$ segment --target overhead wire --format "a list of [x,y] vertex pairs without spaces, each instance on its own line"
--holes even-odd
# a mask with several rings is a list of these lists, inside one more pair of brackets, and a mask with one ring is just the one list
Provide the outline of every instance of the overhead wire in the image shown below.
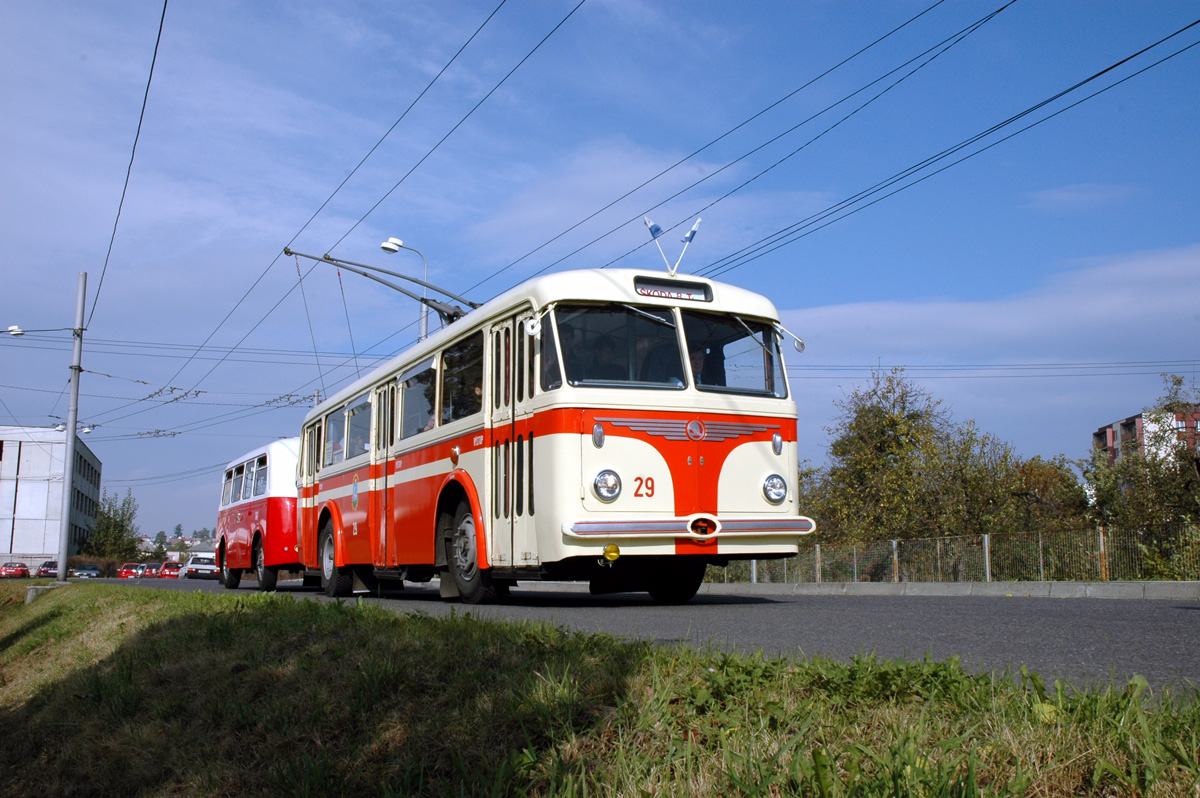
[[[1200,24],[1200,20],[1196,20],[1171,34],[999,123],[931,156],[852,196],[710,264],[698,273],[704,276],[717,277],[791,243],[943,172],[1122,84],[1197,46],[1200,42],[1194,42],[1086,96],[995,141],[866,203],[858,205],[862,200],[877,194],[992,135],[1105,75]],[[847,212],[828,221],[829,217],[848,208]]]
[[[400,116],[334,190],[330,195],[290,239],[287,246],[293,243],[298,238],[374,152],[408,114],[417,103],[438,80],[478,34],[491,20],[507,0],[501,0],[500,3],[410,104]],[[211,341],[265,278],[283,254],[283,247],[276,255],[211,332],[202,344],[201,350]],[[188,358],[166,382],[172,382],[188,367],[195,356]],[[260,320],[253,329],[257,328],[278,306],[278,301]],[[193,387],[197,386],[215,370],[216,365],[201,377]],[[237,343],[242,343],[249,333]],[[316,267],[315,263],[309,273]],[[224,362],[218,361],[217,366]]]
[[149,94],[164,27],[168,0],[164,0],[157,35],[137,126],[117,211],[104,262],[93,298],[93,302],[84,327],[89,327],[94,316],[112,253],[122,210],[129,186],[131,174],[148,102]]
[[901,24],[766,106],[741,122],[651,177],[505,266],[495,271],[469,288],[464,293],[472,291],[533,255],[640,190],[661,178],[804,90],[902,30],[947,1],[938,0],[933,4]]

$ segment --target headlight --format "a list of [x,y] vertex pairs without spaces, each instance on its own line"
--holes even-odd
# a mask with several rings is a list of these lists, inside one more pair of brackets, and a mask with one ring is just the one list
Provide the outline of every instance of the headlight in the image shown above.
[[763,485],[763,493],[767,500],[773,504],[779,504],[784,501],[787,495],[787,485],[783,477],[776,474],[772,474],[765,479]]
[[619,496],[621,489],[621,481],[617,473],[611,470],[605,470],[596,475],[594,482],[594,489],[598,498],[606,503],[614,501]]

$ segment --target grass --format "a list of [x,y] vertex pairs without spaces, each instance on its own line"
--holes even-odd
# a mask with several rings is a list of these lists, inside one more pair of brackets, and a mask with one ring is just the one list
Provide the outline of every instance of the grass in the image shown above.
[[467,616],[396,615],[366,604],[305,602],[268,594],[221,595],[135,590],[113,585],[71,584],[24,606],[23,587],[0,586],[0,795],[109,795],[684,796],[688,795],[807,796],[1200,796],[1200,703],[1195,696],[1151,696],[1145,681],[1081,692],[1059,682],[1047,686],[1033,673],[988,677],[965,672],[956,661],[769,659],[636,643],[540,625],[490,622]]

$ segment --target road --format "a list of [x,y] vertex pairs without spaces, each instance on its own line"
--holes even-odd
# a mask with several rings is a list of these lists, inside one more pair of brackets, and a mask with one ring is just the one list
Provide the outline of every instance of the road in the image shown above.
[[[826,656],[843,662],[858,654],[919,659],[927,654],[936,661],[956,656],[970,672],[1017,671],[1023,665],[1041,674],[1048,684],[1056,676],[1077,687],[1114,681],[1122,686],[1133,673],[1143,675],[1156,690],[1165,686],[1193,692],[1200,688],[1200,602],[1174,600],[1069,599],[988,597],[724,595],[701,594],[684,606],[660,606],[643,594],[592,596],[571,586],[521,584],[504,603],[476,608],[439,598],[435,582],[432,586],[408,585],[404,591],[369,600],[393,611],[446,615],[452,610],[492,619],[537,621],[572,629],[653,641],[659,645],[685,644],[777,656]],[[164,589],[223,591],[214,581],[142,580],[125,584]],[[279,582],[281,592],[324,600],[323,594],[300,588],[298,582]],[[241,591],[254,590],[254,582],[244,583]]]

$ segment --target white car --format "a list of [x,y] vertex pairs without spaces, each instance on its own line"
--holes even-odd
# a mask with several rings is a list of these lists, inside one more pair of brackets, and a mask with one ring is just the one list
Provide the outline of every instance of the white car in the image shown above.
[[188,579],[198,578],[215,579],[219,578],[219,569],[216,563],[214,554],[197,554],[191,556],[183,566],[180,575]]

